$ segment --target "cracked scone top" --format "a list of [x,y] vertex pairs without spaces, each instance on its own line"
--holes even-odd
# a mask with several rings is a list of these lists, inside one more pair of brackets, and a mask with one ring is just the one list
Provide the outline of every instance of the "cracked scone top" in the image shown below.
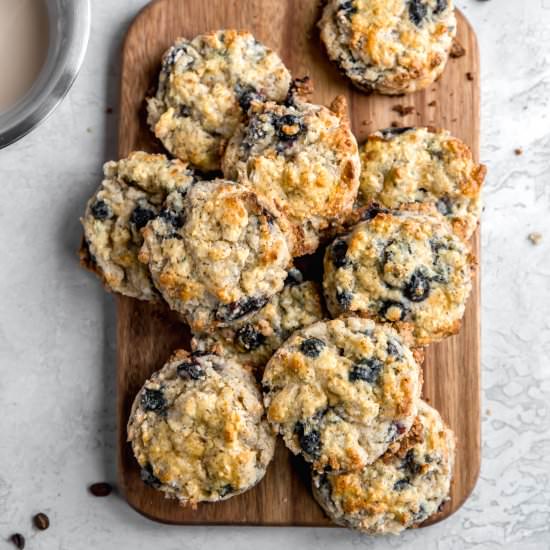
[[141,477],[145,482],[184,504],[195,505],[200,502],[214,502],[226,499],[250,489],[262,479],[274,453],[275,437],[265,418],[261,397],[251,374],[235,363],[215,355],[194,355],[179,349],[160,370],[147,380],[135,399],[127,428],[134,455],[142,468]]
[[273,354],[293,332],[322,319],[324,315],[321,301],[320,290],[317,284],[311,281],[307,281],[299,284],[288,283],[282,291],[271,298],[263,308],[244,321],[235,321],[225,327],[220,327],[209,333],[195,333],[191,344],[193,350],[202,351],[212,350],[224,357],[232,357],[240,364],[247,365],[254,368],[260,368],[264,366]]
[[477,226],[481,211],[481,190],[486,171],[485,166],[475,163],[470,148],[445,130],[434,130],[426,128],[390,128],[371,135],[360,148],[361,166],[360,187],[357,202],[358,207],[367,205],[373,201],[391,209],[417,202],[434,202],[440,213],[446,217],[457,234],[469,239]]
[[288,339],[267,364],[262,383],[268,420],[282,436],[288,448],[295,454],[301,454],[318,471],[351,471],[360,469],[377,459],[381,455],[410,428],[416,415],[421,386],[421,370],[404,339],[392,327],[375,324],[372,320],[349,317],[330,321],[318,322],[296,333]]
[[156,96],[148,100],[148,122],[157,137],[171,153],[205,171],[215,171],[220,169],[220,156],[226,142],[231,136],[249,106],[251,100],[261,98],[282,102],[288,91],[291,77],[278,55],[260,43],[248,32],[232,30],[221,30],[200,35],[189,41],[181,38],[164,54]]
[[335,239],[326,250],[324,261],[324,292],[329,311],[335,316],[345,313],[373,318],[381,322],[393,322],[398,328],[411,328],[416,344],[422,346],[442,339],[459,331],[467,300],[472,287],[472,270],[474,259],[467,244],[453,233],[443,217],[430,205],[417,205],[416,211],[378,211],[371,220],[360,223],[347,235]]
[[295,256],[314,252],[331,225],[342,220],[351,210],[358,190],[360,165],[357,142],[350,130],[345,99],[341,97],[336,99],[330,109],[302,101],[296,93],[286,105],[269,102],[253,102],[247,122],[239,126],[229,143],[222,161],[224,176],[246,185],[265,197],[273,206],[286,215],[292,225],[295,239],[293,252]]
[[319,23],[321,37],[330,58],[347,77],[358,87],[368,92],[377,91],[384,94],[394,95],[423,89],[436,80],[445,67],[456,31],[456,21],[452,0],[328,0]]
[[254,192],[240,185],[224,180],[195,183],[186,195],[176,192],[168,196],[164,210],[144,230],[144,242],[139,259],[148,264],[155,285],[171,308],[183,315],[194,331],[208,330],[218,325],[234,321],[263,307],[270,297],[282,289],[292,261],[285,233],[281,227],[285,220],[275,217]]
[[193,182],[192,172],[187,169],[187,165],[178,160],[169,160],[163,155],[155,155],[142,152],[133,152],[128,157],[117,162],[109,162],[104,165],[104,179],[96,192],[88,202],[84,216],[81,220],[84,231],[84,244],[81,252],[82,262],[101,278],[108,289],[125,295],[144,300],[158,300],[158,295],[151,280],[147,267],[138,260],[138,254],[143,242],[142,230],[149,220],[157,215],[166,196],[174,190],[185,191]]
[[334,523],[371,534],[395,534],[421,523],[438,511],[439,507],[447,500],[453,471],[455,451],[455,438],[453,433],[445,424],[437,411],[420,400],[418,415],[409,433],[375,462],[367,466],[361,471],[334,475],[314,473],[312,483],[314,497]]

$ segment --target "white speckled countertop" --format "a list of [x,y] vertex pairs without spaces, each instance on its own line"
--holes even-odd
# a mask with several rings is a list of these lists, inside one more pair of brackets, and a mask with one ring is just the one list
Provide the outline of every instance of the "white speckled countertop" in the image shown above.
[[[483,224],[483,465],[475,492],[462,509],[443,523],[394,538],[376,540],[339,529],[186,528],[157,525],[136,514],[115,494],[101,500],[88,495],[85,487],[93,481],[115,481],[115,354],[113,301],[93,278],[79,268],[75,254],[80,237],[79,218],[86,198],[99,182],[102,162],[116,155],[118,54],[125,29],[145,0],[94,0],[92,39],[82,73],[66,100],[48,121],[29,136],[0,153],[0,367],[0,548],[10,548],[7,538],[16,530],[26,535],[28,549],[91,549],[225,550],[298,548],[305,550],[364,548],[550,550],[550,248],[550,0],[461,0],[457,2],[477,30],[482,54],[482,159],[489,167]],[[50,515],[51,528],[43,533],[32,529],[31,516],[40,510]],[[543,235],[537,247],[526,238],[534,230]],[[524,153],[518,157],[513,151],[520,146]]]

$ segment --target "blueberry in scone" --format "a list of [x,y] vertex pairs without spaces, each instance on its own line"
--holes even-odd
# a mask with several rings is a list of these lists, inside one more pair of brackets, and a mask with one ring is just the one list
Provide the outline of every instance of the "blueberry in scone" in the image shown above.
[[292,262],[284,219],[276,216],[256,194],[242,185],[223,180],[196,183],[185,195],[176,191],[168,196],[162,210],[144,229],[144,243],[139,256],[140,260],[148,265],[155,285],[171,308],[182,315],[194,331],[205,331],[246,317],[263,307],[271,297],[282,289]]
[[381,322],[390,322],[401,328],[408,326],[412,331],[416,344],[422,346],[442,339],[459,331],[467,300],[472,287],[472,268],[475,261],[467,244],[453,232],[443,216],[431,205],[415,205],[408,211],[379,211],[370,219],[355,226],[350,233],[339,237],[327,248],[324,261],[324,291],[329,311],[335,316],[346,314],[369,317]]
[[278,55],[259,42],[248,32],[232,30],[220,30],[200,35],[191,40],[179,38],[163,56],[157,94],[148,100],[148,122],[154,132],[169,152],[207,172],[220,169],[220,156],[226,143],[254,100],[264,100],[283,101],[288,92],[291,77]]
[[468,146],[445,130],[422,128],[406,128],[399,132],[394,128],[371,134],[360,148],[361,168],[360,187],[356,206],[359,210],[373,201],[389,209],[396,209],[412,203],[434,203],[440,213],[446,217],[455,232],[466,239],[470,238],[478,223],[481,211],[480,195],[486,171],[486,167],[475,162]]
[[226,178],[237,180],[267,199],[272,206],[286,215],[292,225],[295,238],[293,254],[297,256],[314,252],[334,224],[343,220],[351,210],[358,190],[360,166],[357,143],[350,129],[345,100],[342,96],[335,100],[330,109],[304,101],[298,90],[285,104],[253,102],[247,121],[238,127],[227,148],[221,165]]
[[321,37],[329,57],[346,76],[359,88],[365,91],[394,95],[412,92],[425,88],[435,81],[444,70],[456,32],[456,20],[452,0],[328,0],[319,23]]
[[377,324],[372,320],[349,317],[330,321],[318,322],[293,334],[272,357],[266,366],[262,382],[268,419],[293,453],[300,454],[318,471],[338,472],[359,470],[374,461],[409,430],[416,415],[422,380],[421,371],[408,344],[407,338],[386,325]]
[[212,350],[220,355],[233,358],[241,364],[260,369],[264,366],[273,354],[292,333],[322,319],[324,315],[319,286],[310,280],[300,283],[287,283],[282,291],[271,298],[266,305],[247,319],[231,323],[224,327],[220,327],[209,333],[195,333],[191,344],[193,350],[202,351]]
[[133,152],[128,157],[117,162],[109,162],[104,165],[104,179],[99,188],[88,202],[84,216],[81,220],[84,231],[84,242],[81,252],[82,262],[99,276],[110,291],[145,300],[156,300],[159,296],[151,280],[147,267],[138,260],[138,254],[143,242],[142,231],[146,224],[157,215],[167,195],[174,190],[184,193],[193,182],[193,173],[180,160],[169,160],[163,155],[155,155],[142,152]]
[[437,411],[424,402],[420,400],[417,417],[411,429],[400,441],[392,445],[382,457],[359,471],[340,474],[313,473],[312,484],[314,497],[332,521],[340,525],[371,534],[397,534],[407,528],[416,526],[438,511],[439,507],[448,499],[455,457],[455,438],[453,433],[445,424]]
[[141,478],[148,485],[163,492],[166,497],[178,499],[181,504],[194,506],[201,502],[215,502],[226,499],[250,489],[262,479],[274,453],[275,437],[266,419],[260,395],[252,375],[233,361],[214,355],[196,355],[179,349],[160,370],[147,380],[135,398],[127,428],[128,439],[141,469]]

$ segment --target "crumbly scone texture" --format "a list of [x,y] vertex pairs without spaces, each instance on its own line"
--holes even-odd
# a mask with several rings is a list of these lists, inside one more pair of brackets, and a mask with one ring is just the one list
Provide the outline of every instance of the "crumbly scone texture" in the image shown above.
[[318,471],[338,472],[359,470],[376,459],[409,430],[416,415],[422,380],[421,371],[405,339],[389,326],[376,324],[373,320],[349,317],[314,324],[296,333],[288,339],[267,364],[262,382],[268,419],[293,453],[300,454]]
[[231,357],[241,364],[257,369],[262,369],[273,354],[293,332],[323,319],[324,315],[319,285],[311,281],[307,281],[300,284],[287,284],[281,292],[272,297],[266,305],[247,320],[234,322],[227,326],[219,328],[210,333],[198,333],[194,334],[191,344],[193,351],[213,351],[224,357]]
[[392,128],[372,134],[360,148],[361,167],[360,188],[356,205],[359,209],[373,201],[391,209],[396,209],[408,204],[432,202],[451,224],[455,232],[466,239],[470,238],[477,226],[481,211],[481,191],[486,172],[486,167],[475,162],[468,146],[445,130],[422,128]]
[[394,95],[417,91],[431,85],[444,70],[456,32],[456,20],[452,0],[329,0],[324,9],[319,25],[322,40],[331,59],[338,67],[356,86],[365,91]]
[[243,318],[264,306],[270,298],[282,289],[292,260],[285,233],[281,227],[285,220],[275,217],[255,193],[243,186],[223,180],[196,183],[184,196],[177,191],[168,196],[163,212],[146,226],[144,233],[144,243],[139,256],[141,261],[148,264],[154,283],[171,308],[183,315],[194,331],[204,331]]
[[201,502],[217,502],[248,490],[262,479],[274,454],[275,436],[266,420],[260,394],[250,373],[232,361],[215,355],[194,355],[179,349],[160,371],[156,372],[144,385],[135,399],[127,429],[134,454],[142,469],[141,477],[146,483],[163,492],[168,497],[178,499],[181,504],[193,506]]
[[84,231],[84,242],[81,254],[84,263],[100,277],[109,290],[144,300],[156,300],[159,296],[153,284],[147,268],[138,259],[138,254],[143,242],[142,230],[146,223],[157,215],[166,196],[173,191],[185,192],[193,182],[193,176],[187,165],[178,160],[169,160],[163,155],[156,155],[143,152],[133,152],[128,157],[117,162],[109,162],[104,165],[104,179],[96,192],[88,202],[84,216],[81,220]]
[[467,300],[472,287],[472,269],[475,263],[468,244],[454,234],[445,219],[431,205],[415,205],[414,211],[380,211],[370,220],[360,223],[348,234],[334,240],[325,252],[323,281],[325,298],[330,312],[335,316],[342,314],[359,315],[373,318],[378,321],[394,323],[399,330],[407,327],[412,331],[416,344],[422,346],[442,339],[459,331]]
[[312,484],[314,497],[334,523],[371,534],[395,534],[421,523],[438,511],[439,507],[448,499],[455,457],[455,436],[442,420],[438,412],[421,400],[417,417],[409,433],[375,462],[361,471],[335,475],[313,473]]
[[228,144],[222,163],[225,178],[239,181],[267,199],[273,207],[285,214],[292,225],[294,234],[294,255],[297,256],[314,252],[333,224],[342,221],[351,210],[358,191],[360,166],[357,142],[350,129],[345,98],[337,97],[330,109],[304,101],[298,94],[292,100],[283,105],[272,102],[253,102],[247,122],[239,126]]
[[259,42],[248,32],[232,30],[221,30],[197,36],[191,41],[181,38],[164,54],[156,96],[148,100],[148,122],[157,137],[172,154],[204,171],[214,171],[220,169],[220,156],[227,141],[246,112],[253,99],[283,100],[288,92],[291,78],[290,74],[277,54]]

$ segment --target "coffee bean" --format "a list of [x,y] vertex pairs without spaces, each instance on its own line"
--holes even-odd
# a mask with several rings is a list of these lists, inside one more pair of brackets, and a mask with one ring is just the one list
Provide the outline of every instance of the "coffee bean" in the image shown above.
[[16,534],[11,535],[10,539],[13,544],[14,544],[16,548],[20,549],[24,549],[25,547],[25,539],[23,535],[19,533],[14,533]]
[[112,487],[109,483],[103,482],[98,482],[90,485],[89,490],[92,495],[98,497],[105,497],[109,495],[112,491]]
[[43,513],[37,513],[33,518],[33,522],[36,528],[40,530],[47,530],[50,524],[49,519],[47,515]]

